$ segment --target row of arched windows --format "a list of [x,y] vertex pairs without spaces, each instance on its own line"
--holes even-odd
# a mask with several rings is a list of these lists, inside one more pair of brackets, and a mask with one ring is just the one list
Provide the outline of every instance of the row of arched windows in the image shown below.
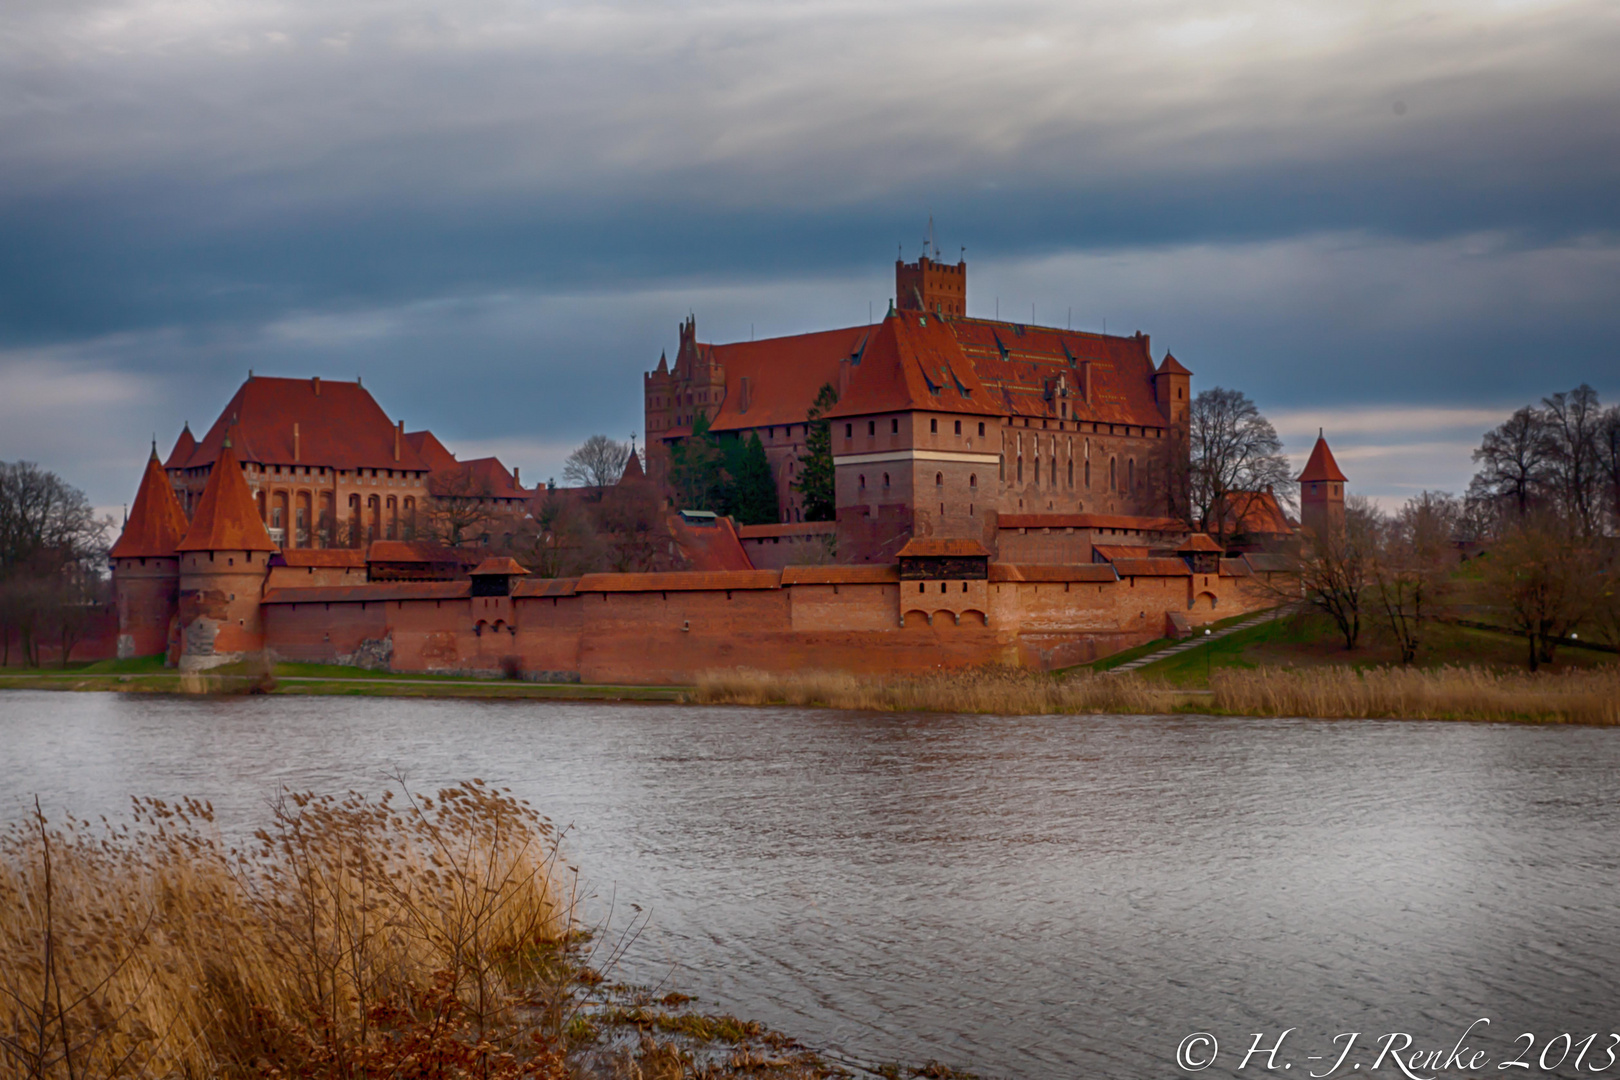
[[276,541],[284,548],[335,547],[356,546],[379,539],[410,540],[415,538],[417,506],[416,497],[372,494],[364,498],[356,493],[347,498],[347,522],[339,522],[335,512],[335,497],[331,491],[319,493],[317,515],[313,495],[310,491],[279,490],[260,491],[257,496],[258,509],[262,520]]

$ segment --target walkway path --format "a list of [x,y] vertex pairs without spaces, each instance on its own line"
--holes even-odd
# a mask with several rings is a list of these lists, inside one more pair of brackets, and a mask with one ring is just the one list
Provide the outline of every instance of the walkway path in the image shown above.
[[1104,672],[1108,675],[1117,675],[1137,671],[1146,666],[1209,644],[1238,632],[1250,629],[1292,613],[1295,609],[1293,605],[1286,605],[1278,608],[1268,609],[1240,622],[1224,628],[1210,631],[1207,635],[1196,630],[1191,637],[1146,654]]

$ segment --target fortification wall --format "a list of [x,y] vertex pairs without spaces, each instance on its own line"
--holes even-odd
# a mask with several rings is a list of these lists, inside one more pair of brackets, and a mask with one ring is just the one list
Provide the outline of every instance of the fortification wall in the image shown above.
[[1013,665],[1047,669],[1081,663],[1166,634],[1168,613],[1181,613],[1194,625],[1276,603],[1277,594],[1248,578],[1212,574],[1114,577],[1108,566],[1024,567],[995,565],[987,582],[901,582],[893,567],[798,567],[779,572],[611,575],[519,586],[516,596],[472,597],[467,582],[405,583],[330,589],[286,589],[267,593],[263,619],[267,646],[284,659],[439,673],[492,673],[514,668],[533,678],[622,683],[685,683],[702,670],[743,666],[778,671],[815,669],[916,673],[991,665]]

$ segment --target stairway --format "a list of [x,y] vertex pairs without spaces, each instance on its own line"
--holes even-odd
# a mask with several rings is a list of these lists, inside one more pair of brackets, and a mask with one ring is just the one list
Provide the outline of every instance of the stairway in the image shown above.
[[1185,640],[1171,644],[1103,672],[1106,676],[1129,673],[1176,655],[1200,648],[1238,632],[1253,628],[1292,613],[1296,608],[1292,605],[1285,605],[1279,608],[1269,609],[1233,625],[1204,634],[1201,630]]

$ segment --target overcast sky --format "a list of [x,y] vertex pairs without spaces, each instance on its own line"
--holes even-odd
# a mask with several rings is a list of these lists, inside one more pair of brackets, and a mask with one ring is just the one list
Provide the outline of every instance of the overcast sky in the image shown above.
[[530,482],[558,474],[566,450],[594,431],[625,438],[642,424],[640,381],[691,311],[705,340],[761,337],[858,323],[887,306],[897,245],[915,258],[930,213],[947,257],[967,247],[970,313],[1147,334],[1195,371],[1195,387],[1237,386],[1258,401],[1298,455],[1325,426],[1354,488],[1384,499],[1465,485],[1478,435],[1512,407],[1584,381],[1620,398],[1620,7],[1612,2],[1042,1],[877,4],[839,0],[599,3],[444,0],[11,0],[0,8],[0,459],[37,459],[112,508],[130,499],[151,435],[165,453],[185,420],[202,433],[247,372],[364,379],[387,411],[466,454],[497,452]]

